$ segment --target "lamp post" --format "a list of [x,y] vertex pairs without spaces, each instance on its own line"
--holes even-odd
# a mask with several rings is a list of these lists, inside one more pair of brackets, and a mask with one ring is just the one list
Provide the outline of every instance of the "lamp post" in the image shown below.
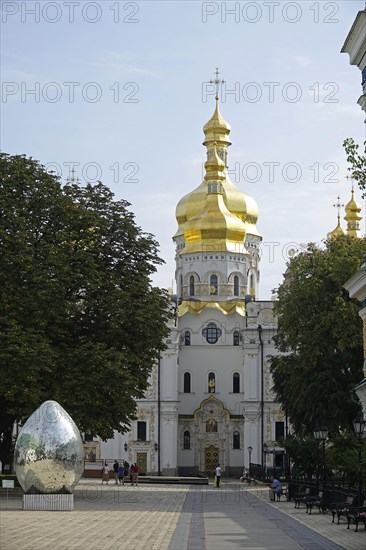
[[314,438],[315,438],[317,442],[321,442],[322,444],[322,475],[323,491],[325,487],[326,476],[325,465],[325,443],[328,437],[328,429],[325,427],[316,427],[313,433],[314,433]]
[[366,422],[362,416],[357,416],[353,421],[354,430],[359,443],[358,448],[358,506],[362,506],[362,439],[366,437]]
[[249,477],[251,473],[250,471],[251,457],[251,456],[253,448],[252,446],[248,446],[247,448],[249,456],[249,469],[248,467]]
[[264,457],[262,461],[262,466],[264,463],[263,470],[264,477],[266,480],[266,472],[267,468],[266,467],[267,461],[267,457],[268,445],[265,443],[264,442],[262,449],[262,456]]

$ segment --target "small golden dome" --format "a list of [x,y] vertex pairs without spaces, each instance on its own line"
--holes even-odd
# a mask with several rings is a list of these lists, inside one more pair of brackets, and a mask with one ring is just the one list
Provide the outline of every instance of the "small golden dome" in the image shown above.
[[351,195],[351,199],[347,204],[345,207],[345,209],[346,213],[357,212],[361,212],[362,207],[360,206],[362,205],[358,204],[354,198],[354,191],[352,188]]
[[347,235],[356,238],[360,238],[360,234],[359,223],[362,218],[360,214],[362,207],[358,204],[354,198],[354,191],[352,187],[351,196],[351,200],[347,204],[345,208],[346,214],[344,218],[347,223]]
[[345,231],[343,229],[340,224],[340,217],[338,214],[338,222],[336,228],[327,234],[327,239],[336,238],[339,236],[345,235]]
[[216,107],[213,115],[209,121],[204,125],[203,130],[205,137],[203,145],[207,146],[215,142],[219,145],[228,146],[232,145],[228,137],[231,131],[231,127],[225,120],[222,116],[219,109],[218,99],[216,99]]

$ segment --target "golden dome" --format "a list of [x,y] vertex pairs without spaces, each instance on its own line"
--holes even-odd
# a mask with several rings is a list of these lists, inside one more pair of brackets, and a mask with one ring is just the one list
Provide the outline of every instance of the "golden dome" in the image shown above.
[[361,212],[362,207],[361,207],[360,203],[359,205],[354,198],[354,191],[352,188],[351,193],[351,199],[347,204],[345,207],[346,214],[347,213],[356,211],[357,212]]
[[215,111],[213,115],[207,123],[203,126],[203,131],[205,135],[205,139],[202,145],[209,145],[215,142],[219,145],[223,144],[230,147],[231,143],[228,137],[231,131],[231,127],[225,120],[222,116],[219,109],[218,98],[216,98],[216,106]]
[[356,238],[360,238],[359,226],[359,222],[362,218],[360,214],[362,207],[355,201],[354,196],[354,191],[352,188],[351,195],[351,200],[347,204],[345,208],[346,215],[344,219],[345,219],[347,223],[347,235]]
[[335,238],[342,235],[345,235],[345,231],[343,229],[340,224],[340,217],[338,214],[338,222],[336,228],[327,234],[328,239]]
[[[253,235],[260,236],[257,230],[256,225],[258,218],[258,208],[255,200],[251,197],[239,191],[231,181],[227,174],[223,171],[222,178],[222,192],[223,200],[229,212],[233,214],[240,220],[245,223],[246,233]],[[228,137],[231,129],[229,124],[225,121],[220,113],[218,106],[218,101],[216,98],[216,106],[214,114],[204,127],[205,139],[204,143],[208,150],[208,156],[214,145],[219,161],[225,166],[226,162],[227,147],[231,144]],[[206,174],[205,178],[197,188],[180,199],[176,208],[176,217],[178,224],[178,229],[173,239],[183,235],[185,224],[190,220],[200,214],[205,207],[206,203],[208,174]],[[205,165],[209,162],[209,158]]]
[[183,229],[185,241],[185,246],[182,253],[195,253],[210,249],[224,251],[238,251],[238,244],[243,246],[246,231],[244,222],[229,211],[226,207],[223,196],[223,183],[225,180],[225,164],[218,154],[215,142],[214,146],[208,149],[208,158],[205,164],[206,173],[205,178],[206,194],[204,208],[197,215],[190,218],[184,225]]
[[238,244],[242,246],[244,253],[244,240],[246,232],[244,223],[227,209],[222,195],[219,191],[221,187],[220,183],[216,184],[207,184],[212,186],[217,185],[218,192],[212,191],[207,193],[205,207],[201,213],[187,221],[184,227],[185,246],[182,252],[187,253],[201,252],[205,250],[214,250],[238,252]]

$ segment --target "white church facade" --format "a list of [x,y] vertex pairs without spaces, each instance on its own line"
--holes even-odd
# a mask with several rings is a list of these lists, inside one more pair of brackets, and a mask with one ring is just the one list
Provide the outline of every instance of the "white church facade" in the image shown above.
[[282,467],[285,454],[278,444],[287,430],[284,415],[271,390],[272,383],[269,368],[269,357],[276,353],[272,339],[276,331],[276,319],[273,314],[273,301],[256,301],[260,277],[259,260],[260,235],[257,230],[258,209],[254,200],[237,189],[227,176],[227,167],[230,127],[219,112],[219,102],[217,96],[214,114],[204,127],[204,145],[207,149],[204,180],[198,187],[179,201],[176,211],[178,229],[173,238],[176,246],[176,279],[177,295],[173,297],[174,312],[166,349],[151,374],[145,398],[137,402],[137,418],[130,432],[123,435],[116,432],[114,438],[106,442],[90,442],[86,444],[97,457],[113,460],[117,458],[139,463],[140,471],[148,474],[173,475],[211,474],[219,462],[224,475],[240,475],[244,466],[248,467],[249,461],[261,465]]

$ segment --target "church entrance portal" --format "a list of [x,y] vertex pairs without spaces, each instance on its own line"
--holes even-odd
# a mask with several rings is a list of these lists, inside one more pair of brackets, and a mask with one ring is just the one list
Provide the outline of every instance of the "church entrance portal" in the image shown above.
[[145,452],[137,452],[136,455],[136,461],[138,465],[140,474],[141,473],[146,473],[147,469],[147,453]]
[[207,476],[212,477],[215,475],[215,467],[216,469],[218,462],[219,464],[219,452],[218,447],[216,447],[212,445],[211,445],[205,449],[205,471]]

